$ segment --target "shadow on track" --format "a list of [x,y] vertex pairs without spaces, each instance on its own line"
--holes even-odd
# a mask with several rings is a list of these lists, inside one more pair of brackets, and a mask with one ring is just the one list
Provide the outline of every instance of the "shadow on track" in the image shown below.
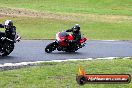
[[61,55],[59,54],[63,55],[83,55],[83,53],[79,52],[56,52],[48,53],[44,52],[47,54]]
[[15,57],[13,56],[3,56],[5,57],[1,56],[0,55],[0,59],[13,59]]

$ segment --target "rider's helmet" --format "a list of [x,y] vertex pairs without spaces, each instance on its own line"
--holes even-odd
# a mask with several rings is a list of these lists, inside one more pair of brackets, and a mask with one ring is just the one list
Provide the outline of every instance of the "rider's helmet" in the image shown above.
[[13,22],[10,20],[6,20],[4,24],[4,25],[6,29],[10,29],[13,25]]
[[73,28],[73,32],[75,33],[79,33],[80,29],[80,25],[79,24],[75,24],[75,26]]

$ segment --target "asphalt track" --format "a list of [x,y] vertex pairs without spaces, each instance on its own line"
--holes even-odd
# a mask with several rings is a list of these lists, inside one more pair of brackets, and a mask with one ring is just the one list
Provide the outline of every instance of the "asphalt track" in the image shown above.
[[26,62],[43,61],[58,60],[73,59],[77,59],[94,58],[92,59],[96,58],[113,57],[131,57],[132,55],[132,41],[105,41],[91,40],[86,42],[86,46],[74,53],[69,53],[57,51],[53,51],[55,52],[48,54],[49,53],[45,53],[44,49],[48,43],[49,44],[53,40],[23,40],[19,43],[17,43],[15,44],[15,48],[14,50],[10,55],[6,57],[1,57],[0,55],[0,64],[9,63],[15,63]]

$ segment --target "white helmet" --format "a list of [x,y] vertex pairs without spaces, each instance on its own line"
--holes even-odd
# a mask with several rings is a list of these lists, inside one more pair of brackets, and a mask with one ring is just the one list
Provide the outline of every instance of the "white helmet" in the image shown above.
[[13,26],[13,22],[10,20],[6,20],[4,24],[5,25],[5,29],[6,27],[7,29]]

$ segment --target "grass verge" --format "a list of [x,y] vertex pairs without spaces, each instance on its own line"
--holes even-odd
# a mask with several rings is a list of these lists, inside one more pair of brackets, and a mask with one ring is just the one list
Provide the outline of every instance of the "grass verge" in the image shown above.
[[132,40],[132,29],[131,31],[132,25],[132,1],[130,0],[124,0],[126,1],[120,0],[91,0],[62,0],[55,0],[57,1],[49,0],[18,0],[0,0],[0,23],[7,19],[11,19],[14,21],[14,25],[16,25],[18,31],[24,40],[25,39],[51,39],[55,38],[55,36],[56,32],[60,31],[65,30],[72,27],[73,25],[77,23],[81,25],[81,30],[83,34],[84,34],[91,39],[98,39],[103,40],[101,39],[114,40]]
[[128,74],[132,75],[132,60],[130,59],[115,59],[113,60],[102,60],[84,61],[72,61],[57,63],[59,62],[48,62],[42,63],[37,66],[30,67],[24,68],[19,69],[15,70],[1,71],[0,74],[0,84],[1,88],[81,88],[79,87],[84,88],[131,88],[132,86],[132,82],[128,84],[87,84],[83,86],[81,86],[77,84],[75,79],[78,72],[78,67],[81,65],[85,68],[86,72],[90,74]]
[[16,0],[0,0],[0,7],[5,7],[18,8],[22,8],[29,9],[37,11],[51,12],[58,13],[56,12],[67,13],[84,13],[88,14],[86,13],[99,14],[105,14],[109,15],[107,14],[120,15],[132,15],[132,10],[131,12],[132,8],[132,1],[130,0],[115,0],[117,1],[113,0],[91,0],[93,1],[89,0],[75,0],[77,1],[73,0],[55,0],[57,1],[49,0],[19,0],[20,1]]
[[91,39],[98,39],[103,40],[101,39],[114,40],[132,40],[132,32],[131,27],[132,29],[132,23],[128,21],[119,22],[103,22],[95,21],[96,19],[97,18],[83,21],[65,20],[50,18],[27,17],[2,17],[0,20],[0,22],[2,22],[7,19],[12,19],[14,22],[14,24],[17,28],[17,32],[21,35],[23,39],[51,39],[55,38],[55,34],[59,31],[65,30],[72,27],[75,23],[79,23],[81,26],[82,35],[83,34],[85,34],[85,36]]

